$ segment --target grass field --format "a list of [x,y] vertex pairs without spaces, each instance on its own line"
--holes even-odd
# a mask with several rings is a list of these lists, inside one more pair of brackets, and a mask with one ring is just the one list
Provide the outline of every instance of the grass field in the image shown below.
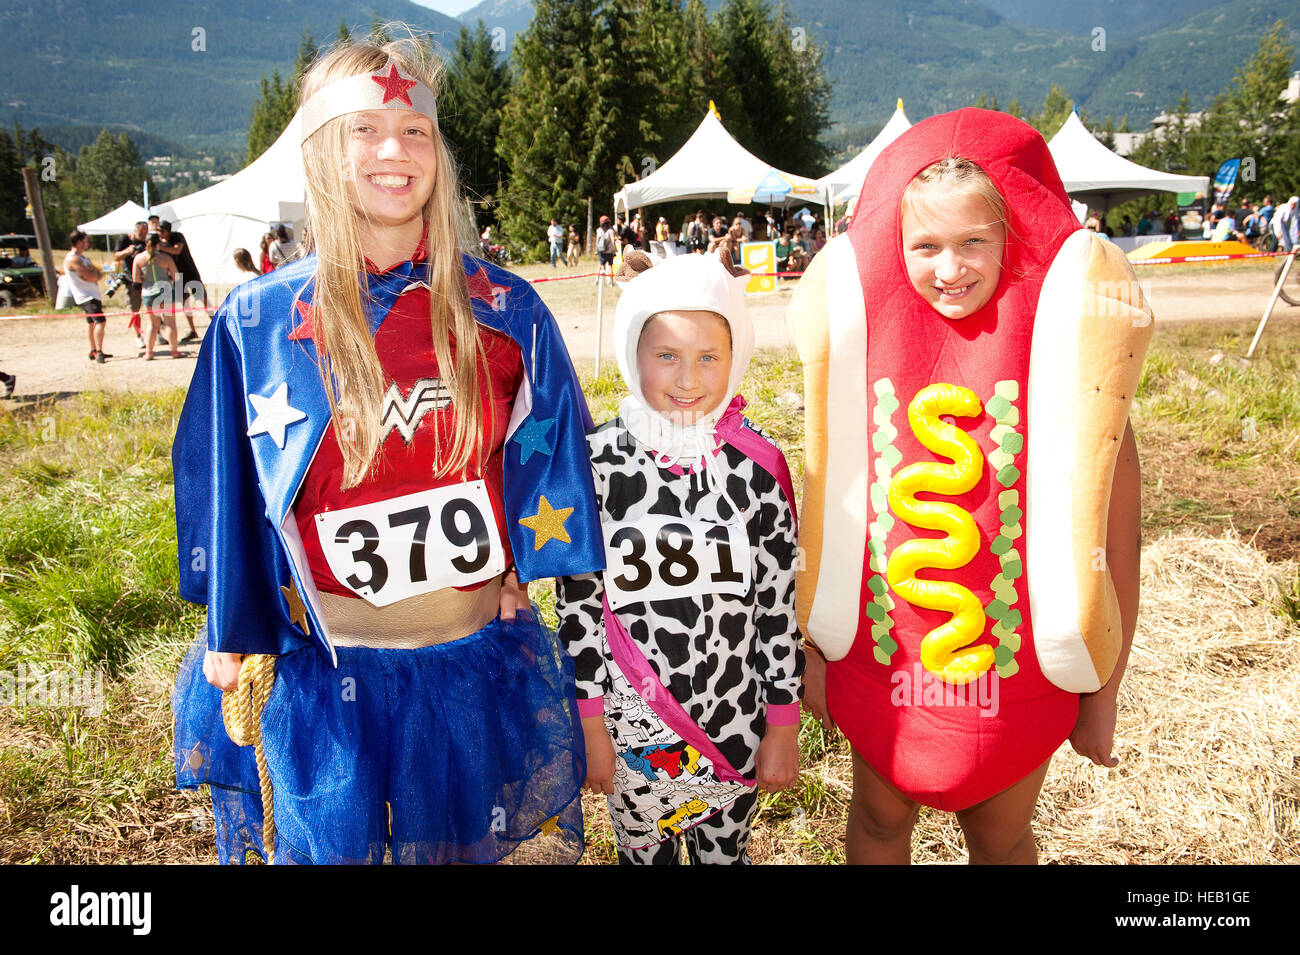
[[[1064,748],[1053,763],[1035,821],[1045,862],[1300,862],[1300,601],[1300,328],[1286,322],[1268,330],[1262,352],[1249,366],[1239,362],[1252,330],[1239,325],[1188,325],[1158,329],[1133,415],[1143,462],[1145,531],[1143,615],[1121,703],[1117,770],[1099,770]],[[215,858],[205,796],[173,792],[168,697],[174,667],[202,621],[202,611],[178,598],[169,448],[184,395],[177,391],[109,396],[92,394],[0,415],[0,656],[0,677],[34,673],[102,671],[102,692],[84,692],[78,705],[0,705],[0,861],[64,863],[209,862]],[[803,774],[796,789],[764,799],[751,850],[756,862],[842,862],[844,817],[850,777],[847,745],[806,719],[801,738]],[[801,379],[796,357],[784,351],[756,355],[745,384],[751,415],[784,447],[801,487]],[[947,814],[924,811],[913,847],[917,861],[963,861],[960,832]],[[600,801],[588,795],[589,863],[613,861],[608,822]],[[613,371],[584,383],[596,421],[613,415],[623,387]],[[539,587],[544,608],[554,601]]]

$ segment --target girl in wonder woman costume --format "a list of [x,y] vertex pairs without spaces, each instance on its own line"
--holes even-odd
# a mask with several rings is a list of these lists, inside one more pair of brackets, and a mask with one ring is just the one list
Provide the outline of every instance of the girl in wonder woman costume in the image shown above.
[[554,859],[575,859],[583,844],[578,792],[583,777],[571,664],[551,633],[539,624],[519,581],[603,568],[603,550],[583,435],[591,422],[554,320],[525,281],[458,251],[455,216],[460,208],[455,168],[436,125],[437,63],[421,44],[407,40],[383,45],[346,44],[320,59],[303,78],[299,116],[314,253],[237,289],[223,306],[203,347],[173,448],[182,595],[209,608],[206,631],[183,665],[174,697],[178,786],[211,785],[221,861],[240,861],[249,847],[277,862],[433,862],[494,862],[540,832]]
[[1128,413],[1151,331],[1151,317],[1122,253],[1078,225],[1042,136],[1005,114],[966,109],[920,122],[880,155],[849,232],[830,243],[801,282],[789,319],[805,365],[807,460],[800,540],[808,559],[796,589],[800,625],[822,652],[808,652],[805,700],[818,717],[838,724],[854,747],[854,785],[846,843],[849,862],[906,862],[920,803],[956,812],[973,862],[1034,862],[1032,815],[1052,754],[1064,740],[1100,765],[1111,765],[1117,693],[1137,619],[1140,510],[1137,453]]

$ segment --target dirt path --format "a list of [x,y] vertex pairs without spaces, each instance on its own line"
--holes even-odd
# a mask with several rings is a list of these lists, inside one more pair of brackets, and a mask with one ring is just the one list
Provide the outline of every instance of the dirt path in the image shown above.
[[[134,334],[126,328],[126,317],[110,317],[104,347],[113,356],[102,365],[88,361],[84,318],[71,314],[49,319],[0,320],[0,370],[17,375],[16,400],[87,390],[145,390],[186,385],[192,375],[197,347],[187,345],[191,358],[172,360],[161,347],[154,362],[138,359]],[[1140,269],[1138,275],[1159,322],[1210,320],[1249,320],[1258,322],[1272,291],[1272,268],[1233,268],[1153,266]],[[541,284],[536,287],[555,313],[575,361],[582,364],[594,361],[596,291],[588,279]],[[751,301],[757,348],[780,348],[790,345],[784,322],[792,287]],[[602,363],[613,360],[610,338],[617,289],[604,291],[604,334]],[[1275,320],[1300,316],[1300,310],[1281,302],[1274,312]],[[201,333],[208,324],[200,318],[198,324]]]

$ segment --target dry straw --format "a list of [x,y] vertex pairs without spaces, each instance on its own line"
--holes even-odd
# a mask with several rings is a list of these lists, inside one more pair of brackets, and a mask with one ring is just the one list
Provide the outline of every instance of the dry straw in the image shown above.
[[[1300,861],[1300,629],[1277,612],[1282,588],[1297,578],[1297,562],[1270,563],[1265,555],[1230,533],[1218,538],[1193,535],[1166,536],[1147,545],[1143,551],[1141,616],[1120,698],[1116,753],[1121,764],[1111,771],[1082,760],[1066,743],[1055,756],[1039,804],[1034,826],[1042,862],[1101,863],[1245,864]],[[819,811],[757,828],[754,845],[755,862],[816,862],[843,857],[843,826],[852,775],[846,749],[840,747],[804,771],[826,792]],[[964,862],[967,854],[953,815],[924,810],[912,846],[916,862]]]

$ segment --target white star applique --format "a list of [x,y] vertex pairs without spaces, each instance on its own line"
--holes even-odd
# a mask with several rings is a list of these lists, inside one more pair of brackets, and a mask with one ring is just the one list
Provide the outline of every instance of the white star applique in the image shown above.
[[270,435],[282,451],[284,447],[286,426],[306,418],[305,413],[289,405],[287,394],[288,387],[287,382],[283,382],[270,397],[249,393],[248,397],[256,412],[256,416],[247,432],[247,436],[252,437],[264,433]]

